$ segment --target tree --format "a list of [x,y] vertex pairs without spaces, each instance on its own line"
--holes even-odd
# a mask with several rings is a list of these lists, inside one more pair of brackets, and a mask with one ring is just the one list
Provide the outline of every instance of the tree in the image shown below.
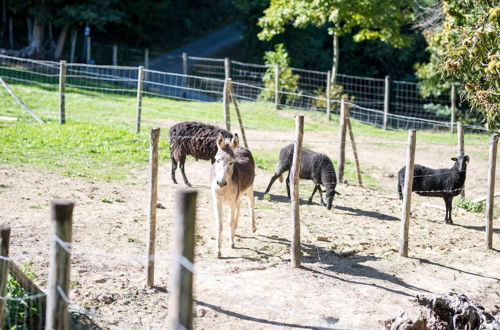
[[446,84],[452,81],[459,81],[465,84],[465,88],[462,93],[462,98],[466,100],[472,105],[472,109],[481,111],[483,119],[486,123],[489,130],[500,131],[500,0],[445,0],[437,2],[442,8],[444,14],[440,23],[425,30],[431,56],[429,63],[418,66],[418,74],[423,80],[429,90],[434,86],[447,88]]
[[257,24],[263,29],[258,35],[261,40],[270,40],[277,35],[284,32],[289,25],[302,28],[312,25],[320,27],[329,24],[328,33],[332,35],[333,49],[332,74],[332,83],[335,84],[339,60],[339,49],[338,36],[353,32],[353,39],[358,42],[366,40],[379,39],[399,48],[405,44],[406,39],[401,32],[401,27],[408,22],[412,15],[412,0],[395,1],[389,0],[381,0],[377,1],[367,0],[271,0],[270,6],[264,11],[264,15]]

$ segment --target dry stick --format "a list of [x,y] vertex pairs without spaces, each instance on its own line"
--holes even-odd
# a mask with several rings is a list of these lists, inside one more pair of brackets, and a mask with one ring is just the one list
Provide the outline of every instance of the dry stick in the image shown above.
[[[458,151],[459,155],[464,156],[464,127],[462,122],[458,122],[457,125],[458,146]],[[462,200],[463,199],[465,198],[465,187],[462,187],[460,194]]]
[[490,137],[489,159],[488,178],[488,194],[486,202],[486,234],[485,236],[486,246],[489,250],[493,248],[493,219],[494,201],[495,179],[496,163],[497,157],[498,135],[495,134]]
[[340,184],[343,181],[345,161],[345,152],[346,130],[346,123],[347,103],[344,97],[341,101],[340,127],[339,133],[340,135],[339,139],[340,141],[339,151],[338,170],[338,180]]
[[193,276],[194,246],[195,215],[197,190],[178,190],[176,193],[176,207],[175,240],[174,263],[172,277],[170,312],[172,324],[170,328],[175,329],[185,329],[189,330],[193,328]]
[[149,219],[148,252],[147,275],[147,286],[154,286],[155,253],[156,241],[156,219],[158,188],[157,190],[158,182],[158,145],[160,134],[160,128],[151,128],[150,153],[149,185],[150,196],[149,197],[148,213]]
[[223,93],[223,105],[224,117],[224,121],[226,125],[226,130],[230,131],[230,119],[229,106],[229,102],[228,97],[229,99],[229,94],[228,85],[230,84],[231,78],[227,78],[224,82]]
[[231,98],[236,111],[237,116],[242,136],[245,147],[248,148],[248,144],[246,139],[246,135],[244,129],[244,125],[243,125],[238,103],[234,92],[233,85],[231,81],[230,80],[228,86],[230,97]]
[[329,71],[327,72],[326,93],[326,111],[328,120],[331,120],[331,71]]
[[291,192],[292,220],[291,259],[291,263],[292,267],[297,268],[301,266],[300,235],[300,218],[299,207],[300,203],[299,194],[299,181],[301,161],[302,147],[304,127],[304,116],[296,116],[296,139],[294,143],[294,149],[292,165],[290,172],[291,184],[290,188]]
[[352,148],[354,156],[356,169],[356,173],[359,187],[362,187],[362,181],[361,172],[358,155],[355,141],[350,120],[349,113],[349,108],[347,108],[347,127],[352,146]]
[[69,244],[72,239],[72,215],[74,204],[75,203],[71,201],[60,200],[52,202],[52,235],[53,239],[51,253],[47,294],[47,304],[45,329],[69,329],[68,299],[68,295],[70,279],[70,249]]
[[384,108],[383,125],[383,129],[386,130],[387,128],[388,117],[390,105],[390,76],[386,76],[385,79],[384,98]]
[[405,177],[403,195],[402,214],[401,219],[400,242],[400,255],[404,257],[408,257],[408,247],[409,225],[410,216],[411,208],[411,199],[413,180],[414,166],[415,154],[416,134],[416,130],[408,130],[408,138],[407,159],[405,173]]
[[[7,290],[7,280],[10,261],[9,258],[10,227],[0,227],[0,257],[1,255],[0,264],[0,297],[6,297]],[[0,298],[0,328],[3,328],[5,317],[4,313],[6,309],[6,300]]]
[[144,76],[144,68],[143,66],[139,66],[138,70],[137,89],[137,114],[136,133],[139,134],[140,132],[141,121],[142,103],[142,95]]
[[65,111],[65,96],[66,74],[66,61],[60,61],[59,87],[60,115],[60,124],[65,124],[66,120]]
[[0,76],[0,82],[2,85],[7,91],[15,100],[18,104],[22,107],[38,122],[43,124],[44,123],[30,108],[19,99],[5,81]]

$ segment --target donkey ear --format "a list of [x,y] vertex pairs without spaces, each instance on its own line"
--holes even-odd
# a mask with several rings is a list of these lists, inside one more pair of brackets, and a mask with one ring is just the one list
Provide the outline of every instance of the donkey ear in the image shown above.
[[231,141],[231,149],[235,150],[238,147],[239,143],[239,138],[237,134],[238,133],[235,133]]
[[219,133],[216,140],[217,142],[217,147],[220,149],[224,148],[225,144],[225,140],[224,136],[220,133]]

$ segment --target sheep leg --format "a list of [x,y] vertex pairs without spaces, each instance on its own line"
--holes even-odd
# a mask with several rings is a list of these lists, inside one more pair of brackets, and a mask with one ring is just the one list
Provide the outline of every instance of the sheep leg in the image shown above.
[[286,183],[287,193],[288,199],[291,199],[290,188],[290,172],[289,172],[286,179]]
[[278,179],[281,174],[275,174],[271,179],[264,193],[264,195],[269,193],[270,190],[272,185],[273,185],[276,180],[277,179]]
[[189,186],[187,187],[192,187],[192,186],[189,182],[186,176],[185,171],[185,166],[184,168],[186,158],[185,156],[180,159],[180,163],[179,168],[180,166],[181,174],[182,174],[185,185]]
[[452,208],[452,197],[445,197],[446,213],[445,222],[451,224],[453,224],[451,212]]
[[255,233],[257,229],[256,227],[255,210],[255,201],[254,196],[253,187],[250,189],[249,189],[247,193],[248,203],[250,209],[252,221],[252,231]]
[[326,206],[326,203],[324,202],[322,194],[324,192],[321,189],[320,185],[317,185],[319,194],[320,196],[320,201],[322,206]]
[[[308,204],[312,204],[312,200],[314,195],[318,189],[319,185],[315,185],[315,186],[311,195],[308,201]],[[320,196],[321,194],[321,190],[319,187],[320,191]]]
[[175,179],[175,174],[177,167],[177,162],[175,158],[176,157],[172,155],[171,158],[172,165],[171,172],[171,177],[174,184],[177,184],[176,177]]

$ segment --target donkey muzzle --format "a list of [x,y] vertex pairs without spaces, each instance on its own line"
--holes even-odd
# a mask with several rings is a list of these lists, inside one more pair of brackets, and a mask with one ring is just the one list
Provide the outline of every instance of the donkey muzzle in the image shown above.
[[220,180],[220,182],[218,179],[217,184],[220,188],[221,186],[221,188],[226,186],[227,184],[228,183],[224,180]]

